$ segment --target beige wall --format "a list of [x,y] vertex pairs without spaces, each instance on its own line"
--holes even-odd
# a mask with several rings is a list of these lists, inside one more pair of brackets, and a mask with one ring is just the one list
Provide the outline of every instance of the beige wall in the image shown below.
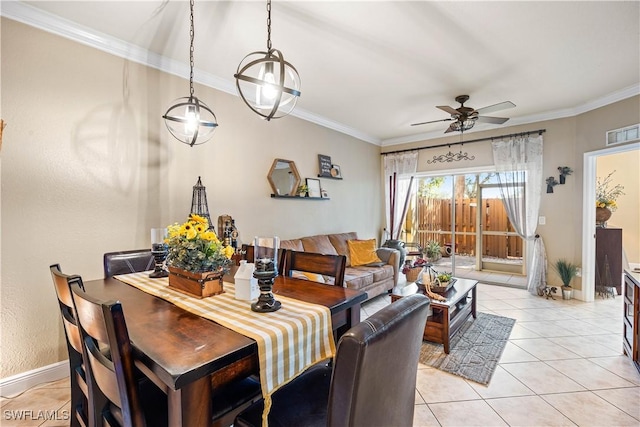
[[[605,149],[605,131],[619,128],[637,123],[640,116],[640,97],[636,96],[574,117],[552,120],[517,126],[504,126],[496,130],[477,132],[465,135],[465,139],[469,140],[506,134],[545,129],[543,163],[544,177],[554,176],[558,179],[557,166],[570,166],[575,172],[567,178],[566,184],[555,186],[553,194],[546,194],[546,183],[541,183],[543,190],[540,209],[540,216],[546,216],[546,224],[538,226],[537,231],[544,240],[550,264],[559,258],[565,258],[581,265],[582,253],[582,225],[583,161],[584,153]],[[453,163],[428,164],[427,160],[449,151],[448,147],[420,151],[419,164],[419,171],[424,172],[485,167],[492,164],[492,158],[490,141],[451,147],[451,151],[455,152],[461,149],[470,156],[476,156],[473,161],[465,160]],[[456,136],[448,137],[382,148],[384,153],[395,150],[458,142],[460,137]],[[549,284],[561,284],[555,273],[549,270]],[[576,278],[572,284],[577,289],[582,289],[581,278]],[[635,209],[635,221],[638,222],[638,210]],[[634,197],[637,205],[638,195],[637,190]]]
[[619,184],[623,186],[625,194],[619,197],[617,201],[618,207],[607,223],[607,227],[614,228],[621,228],[623,232],[623,249],[629,263],[640,264],[640,149],[629,152],[602,156],[597,159],[597,176],[603,179],[610,173],[616,171],[612,176],[612,186]]
[[[242,240],[247,241],[257,234],[275,234],[283,238],[338,231],[357,231],[361,237],[380,237],[384,209],[379,148],[336,132],[292,117],[266,123],[249,111],[239,98],[196,85],[196,94],[215,111],[221,126],[211,142],[193,149],[172,140],[159,117],[174,99],[187,94],[188,82],[3,18],[1,27],[2,117],[8,124],[1,153],[1,242],[0,280],[1,328],[0,379],[67,358],[62,329],[47,266],[58,261],[65,271],[80,274],[87,280],[102,277],[101,256],[106,251],[149,247],[149,229],[184,219],[189,210],[193,186],[200,175],[207,190],[211,215],[231,214],[236,220]],[[583,152],[604,148],[604,132],[638,122],[640,100],[639,96],[571,118],[468,134],[472,138],[545,128],[544,176],[557,175],[556,166],[571,166],[575,171],[564,186],[557,186],[554,194],[542,196],[541,215],[547,216],[547,225],[538,228],[546,243],[550,260],[560,257],[581,260],[582,185]],[[274,157],[294,160],[302,178],[318,175],[317,154],[329,155],[341,167],[344,181],[322,179],[331,201],[276,200],[269,197],[271,190],[266,177]],[[464,168],[491,165],[488,142],[462,147],[477,158],[472,162],[459,162],[454,166]],[[420,170],[436,170],[425,161],[449,149],[421,151]],[[389,148],[385,150],[459,141],[457,136]],[[304,93],[299,105],[304,109]],[[438,165],[449,170],[453,165]]]
[[[355,231],[363,238],[378,237],[383,227],[379,147],[292,117],[266,122],[250,111],[237,97],[196,85],[196,93],[217,115],[220,126],[211,142],[193,149],[171,138],[160,117],[174,99],[188,94],[188,82],[3,18],[1,27],[2,69],[2,118],[7,122],[1,154],[1,330],[0,379],[67,358],[61,322],[48,268],[49,264],[60,263],[64,272],[81,274],[85,281],[102,277],[102,254],[109,251],[149,247],[150,228],[185,220],[190,208],[193,186],[200,175],[206,188],[211,215],[231,214],[235,219],[243,242],[258,234],[293,238],[318,233]],[[294,160],[302,178],[318,176],[317,154],[329,155],[341,167],[344,181],[321,179],[330,196],[330,201],[279,200],[270,198],[271,189],[266,178],[274,158]]]

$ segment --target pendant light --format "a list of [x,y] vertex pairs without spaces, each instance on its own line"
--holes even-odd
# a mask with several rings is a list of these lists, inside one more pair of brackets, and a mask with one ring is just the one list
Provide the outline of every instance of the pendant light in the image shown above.
[[199,100],[194,94],[193,80],[194,60],[193,56],[194,52],[194,0],[190,0],[190,95],[176,100],[163,116],[166,125],[170,133],[178,140],[190,146],[199,145],[210,140],[217,126],[218,126],[216,117],[212,110],[204,103]]
[[300,95],[300,78],[296,69],[289,62],[285,61],[282,52],[272,48],[271,39],[271,0],[267,0],[267,51],[258,51],[250,53],[241,61],[235,74],[236,84],[239,94],[245,103],[256,113],[268,121],[272,119],[286,116],[293,110]]

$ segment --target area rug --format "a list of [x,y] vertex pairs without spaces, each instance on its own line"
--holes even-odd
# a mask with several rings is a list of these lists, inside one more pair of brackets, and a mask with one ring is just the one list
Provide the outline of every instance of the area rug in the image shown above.
[[420,362],[424,364],[462,377],[485,385],[489,383],[507,342],[515,321],[514,319],[485,313],[478,313],[476,319],[471,318],[467,320],[450,342],[450,352],[447,356],[444,352],[443,345],[424,341],[420,352]]

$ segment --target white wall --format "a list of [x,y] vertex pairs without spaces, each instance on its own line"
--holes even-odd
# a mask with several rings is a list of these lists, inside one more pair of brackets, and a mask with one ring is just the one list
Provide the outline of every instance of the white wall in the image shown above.
[[[242,241],[250,241],[254,235],[277,235],[284,239],[320,233],[355,231],[363,238],[378,237],[383,226],[379,147],[292,117],[266,122],[253,113],[236,97],[196,85],[195,94],[213,109],[221,125],[210,143],[191,148],[171,138],[160,117],[175,98],[188,95],[188,82],[3,18],[1,25],[2,117],[8,124],[4,132],[1,160],[1,321],[0,378],[54,363],[67,357],[57,303],[48,268],[50,264],[60,263],[64,272],[82,275],[85,281],[102,277],[102,254],[109,251],[150,247],[150,228],[186,220],[191,204],[192,189],[200,175],[207,191],[210,212],[214,222],[222,213],[234,216]],[[294,160],[302,178],[318,176],[317,154],[330,155],[334,163],[341,165],[344,181],[321,179],[330,196],[330,201],[311,201],[272,199],[267,174],[275,157]]]

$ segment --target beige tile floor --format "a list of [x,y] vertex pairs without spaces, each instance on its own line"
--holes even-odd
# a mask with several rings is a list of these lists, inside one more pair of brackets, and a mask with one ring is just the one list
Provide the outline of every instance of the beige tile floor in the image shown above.
[[[531,295],[522,289],[480,284],[478,288],[478,311],[511,317],[517,320],[499,364],[489,385],[485,386],[424,365],[419,365],[415,401],[414,426],[640,426],[640,374],[622,352],[622,297],[599,299],[592,303],[585,303],[577,300],[547,299]],[[390,299],[386,295],[375,298],[363,306],[362,318],[368,316],[388,304]]]
[[[549,300],[530,295],[524,290],[481,284],[478,289],[478,310],[511,317],[517,320],[504,353],[489,385],[484,386],[424,365],[418,367],[415,401],[414,426],[640,426],[640,375],[627,358],[622,355],[622,297],[599,299],[592,303],[563,299]],[[68,378],[35,387],[14,398],[0,400],[1,409],[0,426],[68,426],[69,402]],[[372,299],[363,306],[361,317],[365,318],[390,303],[390,298],[385,295]],[[14,420],[19,415],[26,419]]]

